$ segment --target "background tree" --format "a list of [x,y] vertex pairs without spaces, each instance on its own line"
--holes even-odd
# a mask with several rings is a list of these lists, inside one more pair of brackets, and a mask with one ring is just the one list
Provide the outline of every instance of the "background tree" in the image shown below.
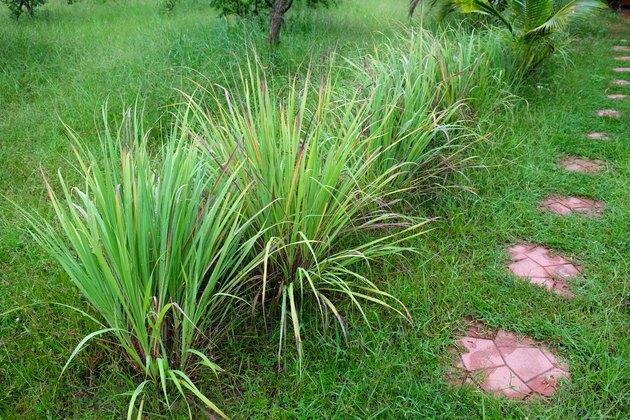
[[285,15],[294,4],[303,3],[308,7],[329,6],[337,3],[339,0],[212,0],[211,5],[220,11],[222,15],[236,15],[242,17],[257,16],[264,13],[269,13],[269,24],[268,41],[272,44],[279,44],[280,32],[284,23],[284,19]]
[[32,17],[34,14],[35,8],[45,4],[47,0],[0,0],[7,5],[12,15],[18,20],[22,13],[26,12]]

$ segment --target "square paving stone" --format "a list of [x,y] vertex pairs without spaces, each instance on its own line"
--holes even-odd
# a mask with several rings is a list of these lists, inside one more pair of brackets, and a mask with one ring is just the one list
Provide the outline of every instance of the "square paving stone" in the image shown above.
[[469,351],[461,355],[464,366],[470,371],[500,366],[504,364],[503,359],[493,340],[468,337],[464,337],[459,342]]
[[546,356],[542,353],[540,349],[533,347],[521,347],[517,348],[501,347],[501,353],[507,366],[511,368],[522,380],[526,382],[540,375],[553,368],[553,366]]
[[481,386],[482,389],[488,392],[506,396],[512,399],[523,399],[530,395],[532,391],[511,369],[505,366],[501,366],[493,369],[488,372],[487,376]]

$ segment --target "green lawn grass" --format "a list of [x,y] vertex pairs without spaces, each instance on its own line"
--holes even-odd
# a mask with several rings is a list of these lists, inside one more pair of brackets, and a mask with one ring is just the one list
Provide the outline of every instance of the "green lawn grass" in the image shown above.
[[[479,131],[490,134],[474,151],[482,168],[468,173],[470,180],[455,180],[475,190],[475,195],[452,189],[429,203],[408,196],[416,211],[438,216],[431,232],[416,241],[421,254],[374,267],[373,277],[408,306],[414,319],[412,326],[373,306],[370,328],[351,322],[348,348],[340,337],[312,335],[305,345],[305,357],[301,376],[293,364],[278,372],[276,362],[277,337],[267,336],[259,325],[250,325],[227,339],[216,359],[227,372],[218,380],[201,378],[204,389],[222,409],[234,417],[388,417],[624,417],[630,410],[630,261],[630,101],[608,101],[604,93],[630,91],[611,85],[616,65],[611,47],[630,35],[614,18],[602,17],[577,31],[567,61],[556,60],[524,90],[511,113],[500,113],[477,123]],[[171,15],[161,15],[153,2],[53,4],[43,7],[38,18],[14,23],[5,12],[0,20],[0,192],[20,204],[45,212],[47,206],[39,169],[64,168],[68,145],[61,120],[90,139],[95,139],[95,117],[106,98],[113,116],[140,96],[150,119],[157,119],[178,98],[175,88],[190,89],[191,79],[214,79],[236,67],[253,41],[280,77],[296,70],[309,54],[319,58],[335,48],[344,56],[359,58],[385,38],[404,19],[405,1],[352,0],[338,12],[297,13],[290,22],[279,51],[266,50],[256,21],[244,25],[219,19],[204,3],[184,3]],[[127,397],[118,395],[134,387],[125,360],[98,344],[88,347],[58,382],[59,372],[73,348],[93,327],[76,314],[60,307],[42,304],[0,319],[0,418],[32,417],[118,418],[125,414]],[[465,329],[465,316],[481,318],[491,326],[527,334],[544,341],[570,362],[572,378],[552,399],[523,404],[489,396],[471,388],[453,388],[444,381],[449,359],[447,349]],[[32,242],[10,204],[0,202],[0,310],[43,301],[76,304],[80,299],[58,266]],[[520,240],[543,243],[572,257],[585,268],[573,283],[576,299],[564,300],[508,274],[506,246]],[[571,216],[563,218],[537,211],[537,202],[549,193],[579,194],[605,200],[605,215],[599,219]],[[555,166],[556,159],[566,153],[608,160],[608,170],[596,175],[565,173]],[[624,112],[619,120],[597,118],[595,109],[612,106]],[[604,141],[586,140],[585,133],[592,130],[608,131],[612,139]],[[349,319],[359,317],[351,308],[345,308]],[[148,407],[157,410],[161,406],[156,401]]]

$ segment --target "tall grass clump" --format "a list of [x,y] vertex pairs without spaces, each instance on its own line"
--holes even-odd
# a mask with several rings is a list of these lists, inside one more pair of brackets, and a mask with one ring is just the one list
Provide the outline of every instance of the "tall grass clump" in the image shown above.
[[426,187],[428,182],[439,181],[434,177],[440,173],[440,165],[435,165],[440,158],[457,156],[465,146],[469,138],[465,129],[473,115],[486,107],[502,102],[505,93],[501,91],[507,80],[502,64],[503,56],[499,40],[475,31],[469,34],[453,30],[433,32],[420,28],[413,29],[392,39],[383,49],[366,58],[362,64],[353,66],[361,76],[362,89],[366,98],[366,109],[370,138],[368,145],[370,152],[381,150],[379,172],[390,166],[406,162],[415,166],[406,173],[406,181]]
[[[310,306],[315,308],[324,326],[333,318],[346,336],[346,324],[337,303],[342,297],[351,303],[368,322],[363,306],[365,302],[374,302],[390,309],[408,319],[409,315],[402,303],[370,280],[365,268],[370,262],[412,250],[402,241],[422,232],[421,226],[426,222],[394,212],[387,205],[398,193],[392,182],[407,170],[403,163],[386,168],[376,176],[369,176],[380,158],[380,151],[370,151],[365,146],[372,140],[366,132],[363,103],[355,98],[338,102],[332,100],[334,87],[329,73],[316,82],[308,71],[305,76],[293,78],[286,89],[279,93],[267,77],[260,63],[254,59],[240,74],[241,89],[235,93],[221,88],[209,89],[215,112],[208,112],[200,105],[194,107],[199,131],[207,145],[209,159],[232,173],[241,168],[233,177],[239,190],[249,188],[243,212],[252,219],[252,232],[262,232],[254,251],[264,255],[257,288],[251,299],[268,322],[271,311],[276,313],[279,336],[279,359],[292,332],[299,357],[301,361],[304,319]],[[371,230],[379,230],[380,236],[361,234]]]
[[231,186],[240,173],[237,167],[232,167],[232,175],[228,176],[218,168],[205,165],[199,148],[192,143],[185,118],[180,121],[158,154],[149,153],[148,136],[136,114],[128,112],[118,130],[105,129],[100,137],[101,153],[94,153],[73,135],[73,147],[80,183],[73,187],[60,172],[56,183],[45,181],[57,222],[52,224],[41,218],[27,214],[34,237],[60,264],[87,301],[88,308],[80,310],[98,324],[99,328],[84,338],[71,355],[69,363],[89,340],[102,335],[121,348],[129,363],[143,379],[131,397],[128,415],[132,415],[138,402],[139,417],[144,403],[146,385],[152,385],[162,393],[168,406],[170,394],[176,390],[186,402],[185,394],[194,395],[218,415],[226,417],[192,382],[196,372],[202,365],[218,373],[218,368],[203,351],[212,346],[216,331],[221,327],[235,304],[233,296],[246,286],[255,259],[252,252],[257,233],[244,216],[244,195],[253,193],[242,183],[238,192]]

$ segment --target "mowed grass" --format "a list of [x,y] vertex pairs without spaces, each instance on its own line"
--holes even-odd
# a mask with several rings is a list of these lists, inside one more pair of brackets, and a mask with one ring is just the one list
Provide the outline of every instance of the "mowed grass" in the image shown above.
[[[408,306],[414,319],[412,326],[372,305],[372,329],[351,321],[359,315],[349,307],[343,308],[350,321],[349,347],[344,346],[342,337],[311,335],[305,343],[301,376],[294,364],[277,371],[277,337],[265,333],[261,325],[250,325],[231,336],[215,356],[226,372],[219,379],[202,378],[204,389],[224,411],[234,417],[473,417],[623,417],[630,409],[629,267],[630,173],[629,102],[610,102],[604,94],[629,88],[612,88],[614,62],[611,47],[630,35],[599,28],[606,24],[621,32],[622,24],[602,18],[577,34],[568,65],[557,62],[527,90],[510,115],[502,113],[480,122],[477,130],[490,135],[474,150],[483,169],[468,173],[471,181],[455,180],[477,191],[475,195],[455,189],[428,203],[422,198],[407,197],[416,212],[440,217],[431,233],[418,239],[419,255],[374,266],[371,277]],[[353,1],[340,10],[294,15],[279,51],[269,52],[257,40],[261,34],[255,22],[246,25],[219,20],[205,4],[183,4],[171,15],[161,15],[152,3],[47,5],[38,18],[16,24],[3,15],[0,27],[0,162],[0,192],[25,206],[46,212],[48,207],[38,169],[64,168],[69,146],[60,119],[88,138],[96,138],[95,116],[106,98],[113,116],[140,96],[150,119],[157,119],[178,97],[175,88],[191,88],[188,78],[213,80],[242,62],[251,41],[259,45],[278,78],[298,69],[311,52],[318,59],[336,48],[343,56],[360,57],[384,39],[404,17],[404,2]],[[96,343],[85,350],[58,383],[57,378],[73,347],[94,327],[75,313],[54,305],[34,306],[0,320],[0,417],[122,417],[128,397],[117,395],[135,387],[125,360]],[[485,395],[472,388],[452,388],[444,378],[454,337],[464,330],[464,316],[479,317],[490,325],[530,335],[545,342],[570,361],[573,378],[551,400],[521,404]],[[0,203],[0,310],[43,301],[77,305],[81,300],[61,270],[23,232],[24,225],[7,202]],[[506,246],[519,240],[538,241],[569,255],[584,267],[583,274],[573,282],[576,299],[565,301],[512,276],[505,270]],[[600,198],[608,204],[602,219],[574,216],[562,218],[537,211],[537,202],[548,193],[570,193]],[[608,160],[609,169],[598,175],[567,174],[556,168],[555,160],[564,153]],[[624,113],[620,120],[601,119],[593,112],[602,107],[616,107]],[[595,142],[583,136],[589,130],[611,132],[611,140]],[[155,401],[148,409],[156,412],[161,406]]]

